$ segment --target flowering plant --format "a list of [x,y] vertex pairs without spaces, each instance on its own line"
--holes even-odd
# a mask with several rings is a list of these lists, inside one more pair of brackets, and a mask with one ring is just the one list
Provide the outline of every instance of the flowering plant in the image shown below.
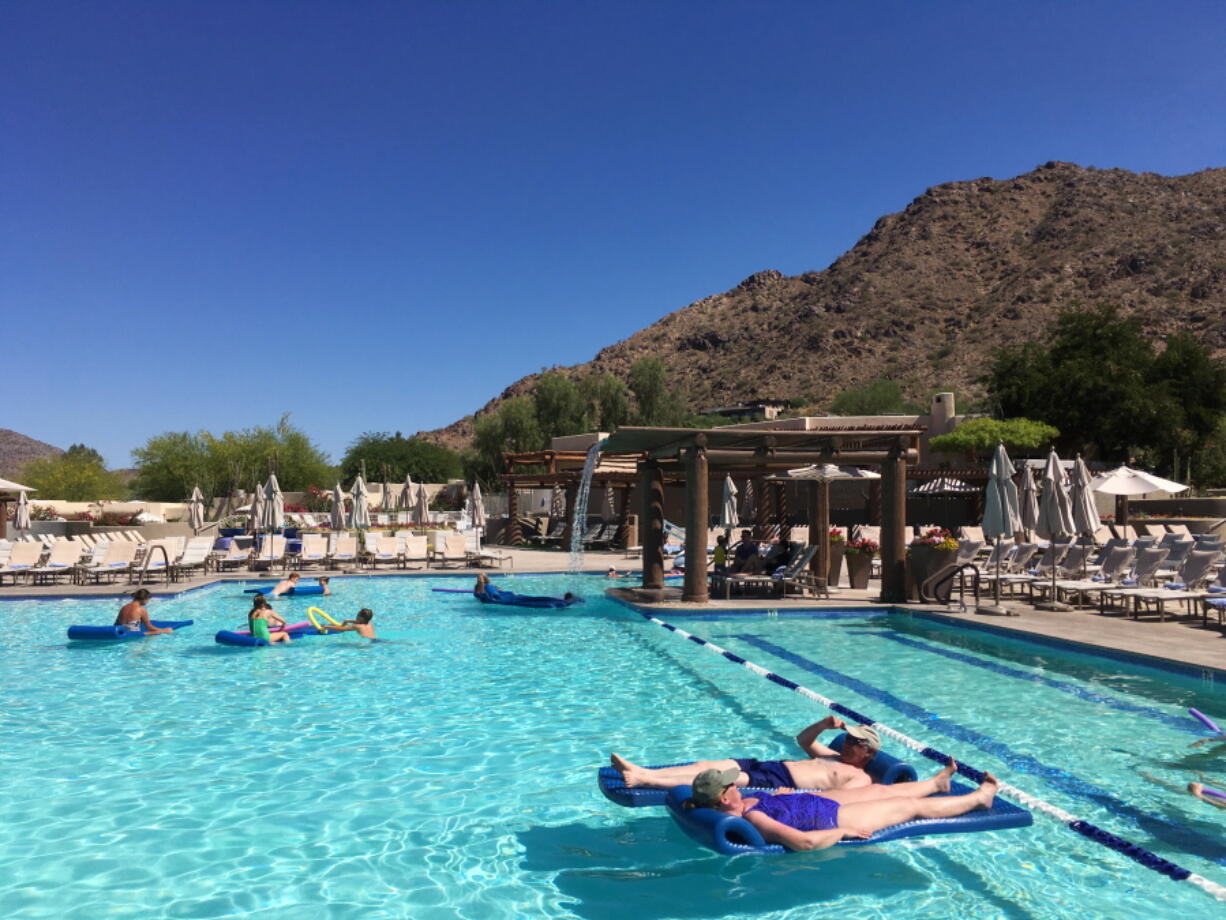
[[932,528],[913,540],[910,545],[914,547],[919,546],[926,546],[941,550],[957,550],[959,546],[958,542],[953,536],[950,531],[944,528]]
[[829,531],[829,542],[843,542],[845,538],[842,529],[835,527],[831,527]]
[[864,537],[854,540],[848,541],[845,548],[846,555],[854,555],[861,554],[872,556],[878,552],[879,546],[877,542]]

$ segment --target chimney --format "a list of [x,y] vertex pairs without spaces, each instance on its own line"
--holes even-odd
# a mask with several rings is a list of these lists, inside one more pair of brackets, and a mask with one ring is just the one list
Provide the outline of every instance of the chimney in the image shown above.
[[932,399],[930,414],[931,420],[929,435],[939,435],[947,433],[952,429],[952,421],[955,415],[954,394],[950,392],[936,393]]

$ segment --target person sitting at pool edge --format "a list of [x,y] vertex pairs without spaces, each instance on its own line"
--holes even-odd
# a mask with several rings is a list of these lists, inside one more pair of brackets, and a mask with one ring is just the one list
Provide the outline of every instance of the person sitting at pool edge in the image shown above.
[[291,636],[284,629],[286,621],[274,613],[267,598],[262,595],[255,595],[253,602],[253,606],[248,615],[248,624],[251,635],[257,639],[261,639],[271,644],[279,642],[292,642]]
[[[873,783],[865,768],[880,748],[879,734],[871,726],[847,726],[839,717],[831,715],[808,726],[797,735],[796,742],[810,756],[808,760],[762,761],[752,758],[727,758],[653,769],[636,765],[614,753],[609,760],[621,775],[627,787],[667,788],[691,782],[698,773],[708,769],[734,769],[738,771],[737,785],[764,788],[780,787],[834,789],[865,787]],[[821,733],[831,729],[843,729],[848,736],[840,753],[816,740]],[[893,788],[911,784],[896,784]]]
[[123,627],[132,632],[143,630],[147,634],[153,634],[172,633],[173,629],[155,627],[150,620],[148,612],[144,604],[152,595],[147,589],[140,588],[131,595],[131,600],[122,607],[117,615],[113,625]]
[[301,576],[298,572],[292,572],[283,580],[279,582],[268,592],[268,596],[272,597],[279,596],[288,592],[296,587]]
[[331,593],[329,585],[330,580],[330,576],[320,576],[317,580],[319,585],[322,589],[322,596],[331,596]]
[[[992,806],[999,783],[991,774],[985,773],[983,781],[976,791],[965,795],[932,798],[894,794],[895,787],[881,786],[834,790],[820,795],[787,789],[774,794],[758,793],[751,797],[743,797],[737,784],[738,770],[713,768],[702,771],[693,780],[692,797],[685,805],[691,808],[711,808],[724,813],[745,818],[759,831],[767,842],[780,844],[792,850],[808,850],[828,847],[845,838],[866,838],[878,830],[918,818],[948,818]],[[948,792],[956,764],[952,759],[940,775],[943,785],[939,792]]]
[[326,632],[357,632],[360,636],[373,640],[377,638],[371,621],[374,613],[368,608],[361,608],[354,619],[343,620],[340,625],[324,624],[322,628]]

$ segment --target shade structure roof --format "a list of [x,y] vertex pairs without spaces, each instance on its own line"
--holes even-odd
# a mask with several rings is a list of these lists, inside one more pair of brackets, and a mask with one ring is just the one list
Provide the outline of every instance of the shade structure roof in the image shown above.
[[0,479],[0,500],[16,500],[19,492],[34,492],[38,490],[1,478]]
[[914,460],[921,431],[917,429],[857,429],[840,432],[727,429],[708,429],[664,428],[627,426],[620,428],[608,438],[603,450],[613,453],[638,453],[657,460],[679,459],[685,449],[700,446],[708,449],[712,468],[726,469],[759,467],[773,463],[794,467],[796,455],[805,454],[808,462],[831,460],[866,462],[884,458],[884,453],[898,446],[908,451],[908,459]]

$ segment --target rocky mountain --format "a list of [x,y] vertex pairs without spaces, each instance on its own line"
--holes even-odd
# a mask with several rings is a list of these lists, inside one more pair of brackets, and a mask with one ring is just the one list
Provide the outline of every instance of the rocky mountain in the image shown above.
[[[1042,335],[1058,313],[1072,305],[1106,303],[1141,317],[1146,331],[1156,337],[1186,329],[1220,354],[1226,350],[1226,168],[1173,177],[1050,162],[1029,173],[1007,180],[983,178],[931,187],[900,212],[882,217],[858,243],[826,269],[789,277],[771,269],[754,274],[729,291],[697,301],[599,353],[590,363],[560,370],[577,375],[608,371],[624,379],[633,362],[647,356],[662,358],[694,408],[728,404],[751,398],[802,399],[820,406],[844,388],[882,378],[897,379],[910,396],[923,396],[941,386],[970,396],[993,348]],[[458,447],[471,439],[472,415],[446,428],[422,435]],[[515,382],[478,412],[490,411],[502,398],[530,391],[536,375]]]
[[35,459],[62,454],[64,450],[7,429],[0,429],[0,478],[15,479],[26,464]]

